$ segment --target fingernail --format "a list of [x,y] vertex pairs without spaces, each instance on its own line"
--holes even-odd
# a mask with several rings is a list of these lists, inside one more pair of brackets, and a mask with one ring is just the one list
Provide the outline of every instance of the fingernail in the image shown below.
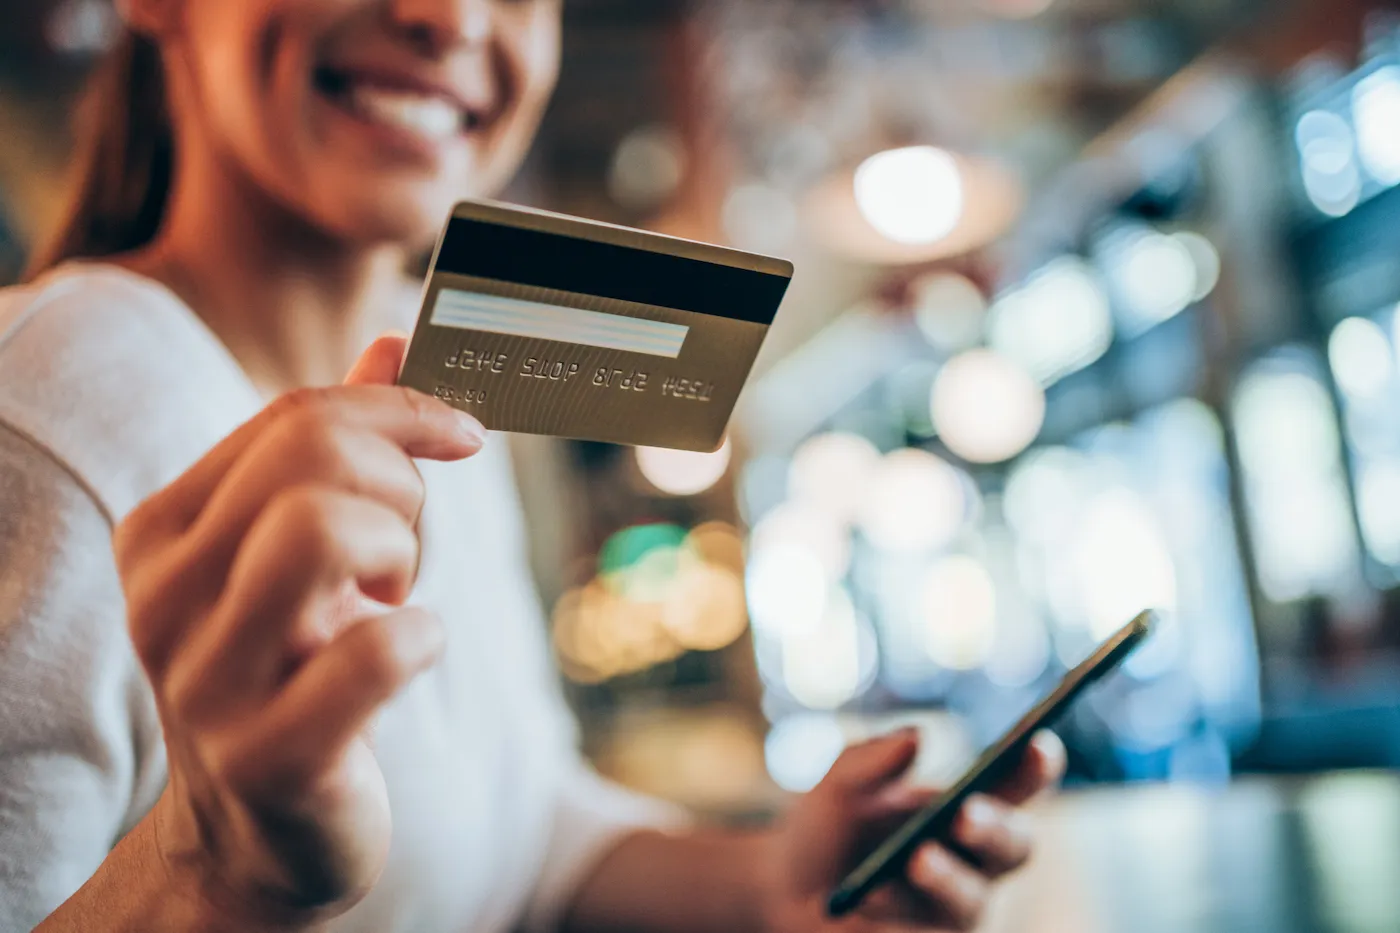
[[939,877],[946,876],[951,872],[953,867],[950,856],[941,848],[936,846],[928,846],[923,851],[921,857],[924,869],[930,876]]
[[1046,775],[1051,783],[1058,783],[1063,777],[1067,762],[1063,742],[1053,731],[1043,730],[1034,736],[1032,743],[1050,773]]
[[992,828],[999,818],[996,808],[984,798],[973,795],[966,803],[963,810],[965,820],[975,831],[984,831]]
[[486,437],[486,431],[484,427],[476,418],[463,412],[456,411],[457,418],[456,423],[456,429],[460,438],[470,443],[480,446],[484,444]]

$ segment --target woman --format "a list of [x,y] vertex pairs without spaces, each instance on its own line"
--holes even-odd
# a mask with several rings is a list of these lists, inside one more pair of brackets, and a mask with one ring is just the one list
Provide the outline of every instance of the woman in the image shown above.
[[978,868],[932,845],[855,920],[832,926],[822,915],[823,896],[868,836],[919,800],[897,783],[915,751],[915,737],[900,734],[851,749],[772,831],[743,835],[691,831],[670,811],[593,778],[574,751],[572,726],[549,667],[521,549],[522,530],[502,443],[485,446],[481,425],[433,400],[392,387],[403,340],[372,336],[411,324],[418,288],[401,270],[431,239],[453,200],[495,192],[519,165],[557,74],[559,0],[128,0],[122,10],[132,31],[93,91],[74,208],[37,277],[0,297],[0,929],[88,931],[374,930],[905,931],[969,926],[978,918],[990,879],[1021,864],[1029,848],[1018,804],[1056,779],[1064,752],[1042,736],[1000,798],[979,798],[960,815],[957,840]]

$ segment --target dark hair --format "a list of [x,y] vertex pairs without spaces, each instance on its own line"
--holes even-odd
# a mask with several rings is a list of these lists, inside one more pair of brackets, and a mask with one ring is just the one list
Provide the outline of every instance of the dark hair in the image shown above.
[[127,30],[91,78],[77,112],[75,153],[68,202],[57,230],[34,255],[28,269],[30,277],[69,259],[104,257],[135,249],[152,241],[161,223],[170,191],[173,167],[173,140],[166,84],[160,51],[152,39]]

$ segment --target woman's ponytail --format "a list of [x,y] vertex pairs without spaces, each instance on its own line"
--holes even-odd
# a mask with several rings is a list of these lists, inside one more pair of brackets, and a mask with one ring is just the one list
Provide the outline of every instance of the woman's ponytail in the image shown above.
[[173,167],[173,142],[165,77],[159,49],[151,39],[128,31],[94,74],[78,110],[75,156],[68,203],[56,233],[34,256],[28,270],[30,278],[68,259],[104,257],[132,250],[152,241],[161,223],[170,191]]

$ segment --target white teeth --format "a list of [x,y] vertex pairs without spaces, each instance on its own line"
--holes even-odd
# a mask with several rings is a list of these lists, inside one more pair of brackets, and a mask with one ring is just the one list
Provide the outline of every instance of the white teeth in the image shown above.
[[360,85],[353,88],[350,101],[358,112],[369,118],[419,135],[435,141],[450,138],[458,133],[463,122],[458,108],[442,98],[409,92],[394,91]]

